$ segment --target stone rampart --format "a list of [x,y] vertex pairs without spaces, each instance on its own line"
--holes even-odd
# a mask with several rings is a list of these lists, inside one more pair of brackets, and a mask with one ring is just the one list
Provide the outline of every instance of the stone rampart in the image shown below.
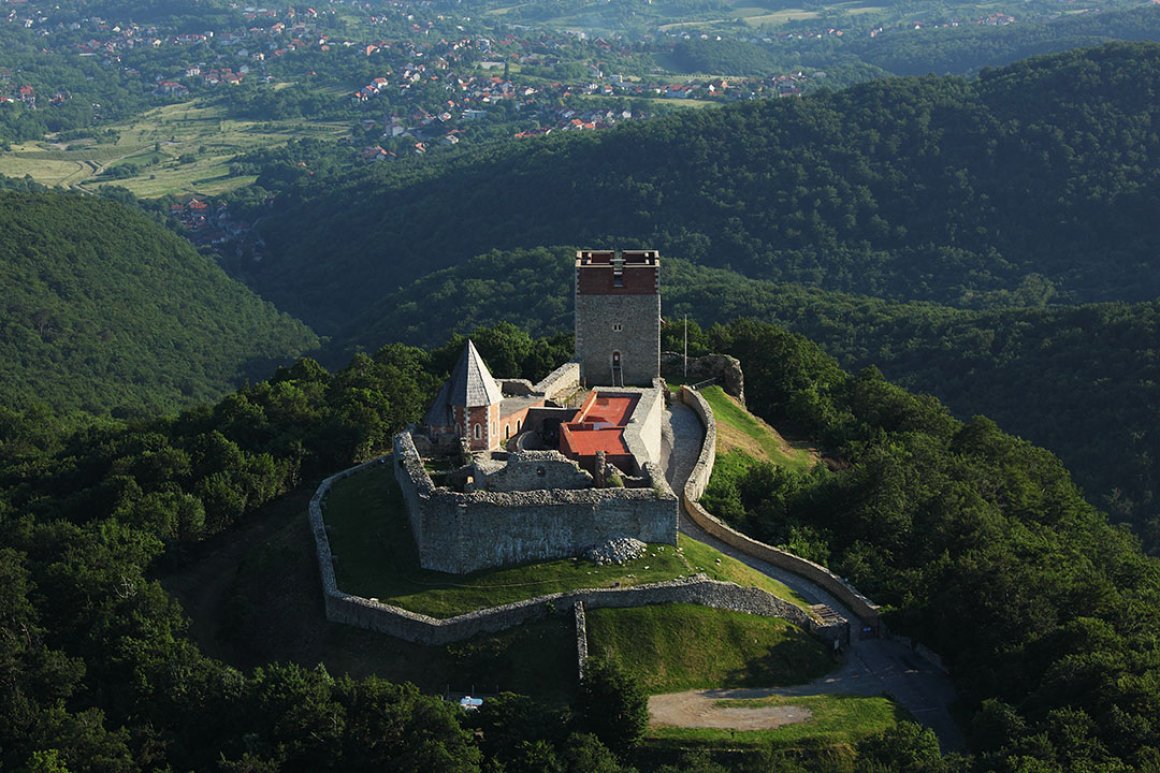
[[579,681],[583,681],[588,657],[588,642],[585,607],[582,601],[575,601],[574,606],[574,617],[577,652],[577,672]]
[[322,507],[334,482],[341,480],[374,465],[386,463],[386,457],[380,457],[350,468],[324,479],[309,502],[308,509],[308,518],[314,538],[328,620],[333,620],[330,609],[332,598],[345,595],[339,591],[334,571],[334,559],[322,513]]
[[717,428],[715,418],[710,407],[701,394],[687,386],[682,386],[679,393],[679,399],[696,413],[705,429],[703,444],[696,463],[688,479],[683,493],[685,498],[699,500],[709,482],[715,461]]
[[827,568],[808,560],[753,539],[731,528],[709,513],[696,501],[686,496],[684,503],[685,511],[694,522],[708,533],[725,543],[749,555],[809,580],[825,590],[845,605],[867,625],[877,627],[879,623],[879,607]]
[[828,624],[817,621],[803,610],[756,588],[743,588],[734,584],[710,580],[701,575],[694,578],[627,588],[587,589],[548,595],[442,619],[416,613],[377,601],[335,591],[326,595],[326,612],[328,620],[373,630],[416,643],[436,646],[464,640],[483,633],[493,633],[558,614],[566,614],[579,601],[587,608],[623,608],[669,603],[689,603],[764,616],[786,619],[825,641],[845,640],[845,622]]
[[587,589],[548,595],[443,619],[433,618],[374,600],[348,594],[339,589],[334,572],[334,561],[322,512],[323,505],[333,483],[374,465],[387,463],[385,458],[379,458],[334,474],[322,482],[309,503],[308,516],[315,540],[327,620],[377,631],[413,642],[429,645],[441,645],[466,639],[481,633],[502,631],[529,621],[545,618],[580,602],[589,608],[612,607],[620,608],[665,603],[690,603],[786,619],[823,640],[843,639],[847,634],[845,621],[829,622],[819,621],[800,608],[756,588],[743,588],[734,584],[709,580],[703,574],[690,578],[626,588]]
[[682,499],[684,510],[691,520],[711,535],[746,554],[802,577],[824,589],[845,605],[867,625],[877,627],[879,623],[879,607],[841,578],[825,567],[808,560],[753,539],[733,529],[704,509],[698,502],[708,484],[715,460],[716,424],[711,408],[700,393],[683,385],[680,392],[680,400],[693,409],[705,426],[705,436],[702,449],[695,467],[686,484]]
[[564,364],[554,370],[532,388],[536,394],[542,394],[546,399],[559,402],[562,398],[566,398],[577,391],[580,387],[580,363],[572,361]]
[[423,568],[458,574],[515,563],[570,557],[617,537],[633,537],[645,542],[676,545],[680,502],[662,477],[646,464],[653,485],[645,488],[561,489],[542,489],[514,492],[481,491],[465,493],[434,487],[407,432],[395,437],[395,473],[404,497]]

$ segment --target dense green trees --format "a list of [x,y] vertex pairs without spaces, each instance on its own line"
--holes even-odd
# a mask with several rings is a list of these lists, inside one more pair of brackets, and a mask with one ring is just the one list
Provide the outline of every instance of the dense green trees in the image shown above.
[[[6,767],[66,765],[70,770],[201,769],[474,770],[497,762],[508,770],[615,771],[624,767],[608,748],[627,749],[643,727],[640,692],[594,663],[577,718],[506,695],[465,725],[448,706],[404,686],[330,675],[324,670],[271,663],[247,675],[205,657],[184,637],[185,617],[151,575],[190,541],[224,529],[296,483],[385,448],[391,432],[419,415],[441,376],[439,359],[411,346],[391,345],[332,374],[306,359],[211,405],[172,418],[98,427],[50,437],[50,428],[32,433],[19,413],[5,415],[0,483],[0,759]],[[1160,609],[1160,567],[1081,498],[1057,459],[981,419],[958,423],[936,400],[908,394],[871,369],[850,377],[810,342],[768,324],[742,321],[710,330],[710,344],[738,355],[747,369],[750,405],[769,420],[820,440],[832,464],[801,476],[759,468],[737,486],[741,526],[776,536],[789,523],[817,549],[817,556],[885,604],[890,625],[931,645],[949,662],[969,713],[976,769],[1145,767],[1157,760],[1160,658],[1155,637]],[[928,734],[904,725],[893,734],[858,746],[865,768],[934,765]],[[509,328],[475,332],[515,365],[545,345]],[[647,753],[632,761],[647,768]]]
[[244,378],[318,345],[311,331],[263,302],[178,238],[133,209],[105,200],[60,194],[3,192],[0,196],[0,283],[5,289],[0,311],[0,394],[6,407],[28,410],[41,403],[62,414],[128,415],[168,410],[219,396]]
[[[1160,563],[1141,554],[1136,540],[1083,501],[1062,465],[1050,454],[1005,433],[984,417],[958,423],[936,400],[912,395],[886,381],[872,368],[850,377],[807,342],[771,326],[742,321],[717,331],[721,347],[738,355],[751,377],[750,406],[770,421],[823,440],[832,464],[804,475],[759,468],[738,481],[712,482],[706,499],[753,533],[777,536],[796,526],[807,527],[818,558],[887,606],[890,625],[930,645],[949,662],[964,702],[978,712],[974,721],[984,768],[1033,764],[1066,769],[1121,769],[1150,765],[1156,754],[1156,696],[1145,687],[1160,676],[1160,652],[1155,634],[1160,609]],[[771,386],[760,364],[768,351],[777,352],[780,374]]]

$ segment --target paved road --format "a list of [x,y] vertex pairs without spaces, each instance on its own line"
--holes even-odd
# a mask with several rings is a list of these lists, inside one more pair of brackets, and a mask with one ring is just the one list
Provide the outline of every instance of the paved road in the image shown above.
[[[917,721],[935,730],[944,752],[963,750],[966,745],[961,731],[950,715],[949,706],[956,698],[953,686],[944,672],[899,641],[888,639],[858,640],[858,617],[823,589],[798,576],[742,553],[706,533],[681,511],[680,529],[683,533],[743,562],[785,584],[811,603],[824,603],[851,621],[852,641],[843,664],[839,669],[812,683],[795,687],[773,690],[773,694],[800,695],[831,693],[863,695],[887,695],[909,711]],[[703,438],[703,430],[696,413],[674,400],[663,429],[662,460],[668,482],[679,494],[695,463]],[[738,697],[738,691],[729,690],[729,697]],[[710,695],[727,691],[704,691]]]

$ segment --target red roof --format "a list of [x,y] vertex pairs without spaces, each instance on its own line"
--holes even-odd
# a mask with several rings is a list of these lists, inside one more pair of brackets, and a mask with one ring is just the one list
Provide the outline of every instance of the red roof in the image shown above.
[[603,395],[594,391],[588,397],[573,421],[561,426],[560,451],[571,457],[589,457],[602,450],[608,455],[624,455],[630,453],[623,439],[623,431],[639,400],[639,395]]

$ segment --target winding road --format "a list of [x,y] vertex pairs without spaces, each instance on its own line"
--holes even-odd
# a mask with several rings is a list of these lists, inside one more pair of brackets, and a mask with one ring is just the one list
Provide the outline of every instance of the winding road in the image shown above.
[[[858,618],[847,608],[824,590],[805,579],[743,553],[711,536],[690,520],[682,509],[680,517],[680,530],[687,535],[741,561],[790,587],[812,604],[825,604],[850,621],[853,634],[842,666],[819,680],[800,686],[759,690],[701,690],[653,697],[657,702],[656,721],[676,725],[683,714],[687,724],[694,725],[699,717],[715,713],[711,704],[720,699],[827,694],[866,695],[886,695],[910,712],[916,720],[936,732],[944,753],[965,749],[964,736],[948,710],[956,698],[952,683],[943,671],[901,642],[887,638],[862,640],[857,637]],[[674,400],[667,413],[663,430],[662,463],[669,483],[676,492],[681,492],[696,462],[704,437],[704,430],[697,415],[689,408]],[[666,704],[681,707],[678,712],[670,715],[660,714]],[[788,716],[785,721],[802,721]]]

